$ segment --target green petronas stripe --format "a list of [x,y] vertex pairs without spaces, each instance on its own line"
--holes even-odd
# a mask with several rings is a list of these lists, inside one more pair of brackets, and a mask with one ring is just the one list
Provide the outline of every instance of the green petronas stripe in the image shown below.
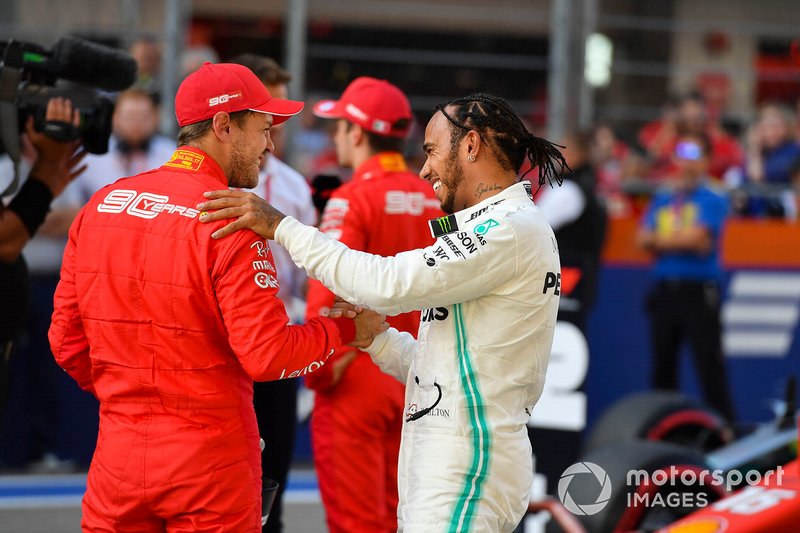
[[464,481],[464,487],[456,505],[449,527],[449,533],[463,533],[469,531],[476,506],[480,500],[482,485],[486,478],[488,471],[491,441],[483,409],[483,402],[471,363],[467,346],[466,330],[463,319],[461,304],[455,304],[454,309],[457,345],[459,360],[460,376],[468,410],[473,437],[473,457],[469,472]]
[[[475,409],[477,417],[482,433],[483,442],[479,449],[482,456],[482,463],[483,467],[481,475],[477,480],[476,493],[474,498],[470,500],[470,504],[467,513],[470,517],[476,512],[475,508],[479,502],[482,491],[482,486],[488,474],[490,461],[491,438],[484,409],[484,402],[480,390],[476,375],[472,367],[472,363],[469,352],[466,346],[467,335],[461,307],[459,305],[458,320],[464,341],[465,353],[464,361],[466,362],[468,375],[471,379],[474,387],[474,392],[476,400]],[[480,441],[477,437],[474,437],[476,448]]]

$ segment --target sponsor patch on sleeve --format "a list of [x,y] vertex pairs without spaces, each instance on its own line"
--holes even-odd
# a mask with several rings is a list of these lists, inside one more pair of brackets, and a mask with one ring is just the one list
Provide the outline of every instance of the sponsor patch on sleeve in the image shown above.
[[263,289],[269,288],[278,289],[279,285],[277,279],[273,276],[265,272],[258,271],[254,276],[254,280],[257,286]]
[[531,201],[533,201],[533,197],[532,186],[529,182],[523,182],[523,186],[525,190],[527,195]]
[[479,236],[483,236],[487,233],[493,228],[499,226],[499,224],[495,219],[489,219],[475,226],[473,230],[475,234]]
[[441,217],[429,221],[430,230],[433,237],[436,238],[458,231],[458,224],[455,215],[452,214]]

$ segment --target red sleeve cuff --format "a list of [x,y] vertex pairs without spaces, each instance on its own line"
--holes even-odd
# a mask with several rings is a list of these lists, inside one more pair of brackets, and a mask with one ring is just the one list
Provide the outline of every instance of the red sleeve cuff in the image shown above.
[[348,344],[354,340],[356,336],[356,331],[354,322],[350,319],[342,317],[338,318],[330,319],[338,329],[340,336],[340,344],[344,345]]

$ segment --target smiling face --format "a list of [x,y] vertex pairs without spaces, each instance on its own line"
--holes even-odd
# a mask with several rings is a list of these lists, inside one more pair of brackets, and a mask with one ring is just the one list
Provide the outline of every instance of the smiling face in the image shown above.
[[229,186],[239,188],[254,188],[258,182],[258,173],[266,153],[274,149],[270,136],[270,131],[274,117],[268,114],[255,112],[247,115],[241,125],[237,125],[235,121],[231,122],[233,137],[228,170],[228,176]]
[[426,128],[423,149],[427,157],[424,165],[420,172],[420,177],[431,184],[444,212],[450,214],[469,206],[464,197],[466,188],[463,186],[465,179],[462,166],[460,161],[458,148],[451,145],[451,125],[441,112],[437,112],[431,119]]

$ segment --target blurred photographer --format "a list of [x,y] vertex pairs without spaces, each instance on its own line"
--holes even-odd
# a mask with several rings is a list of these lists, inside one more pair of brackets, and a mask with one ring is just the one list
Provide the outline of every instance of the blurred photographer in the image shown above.
[[[21,253],[23,248],[45,222],[52,200],[62,193],[67,185],[87,168],[81,163],[85,155],[79,141],[62,142],[54,139],[45,132],[78,126],[80,118],[69,99],[57,97],[49,100],[46,111],[44,131],[35,131],[32,117],[28,118],[21,142],[30,160],[30,169],[16,194],[4,197],[0,203],[0,303],[0,398],[0,413],[3,409],[8,395],[8,365],[13,342],[19,338],[24,326],[27,313],[28,291],[28,276],[27,267]],[[9,158],[5,157],[0,170],[0,188],[5,191],[14,172]]]
[[170,158],[177,147],[175,140],[158,133],[159,117],[159,108],[153,97],[141,88],[134,87],[121,92],[117,95],[112,122],[112,133],[108,142],[108,152],[101,154],[89,154],[86,159],[89,168],[69,187],[68,194],[73,195],[81,208],[97,190],[121,178],[137,174],[159,167]]
[[14,38],[0,42],[0,249],[0,412],[5,432],[0,435],[0,463],[16,466],[35,461],[46,471],[53,471],[47,461],[55,446],[60,404],[69,403],[71,414],[77,410],[71,398],[63,399],[62,373],[53,367],[46,333],[52,312],[52,293],[62,255],[64,237],[78,206],[71,198],[73,186],[66,186],[87,168],[82,162],[85,153],[100,154],[107,152],[114,104],[106,94],[127,89],[137,78],[137,62],[125,52],[72,36],[64,36],[48,47]]

